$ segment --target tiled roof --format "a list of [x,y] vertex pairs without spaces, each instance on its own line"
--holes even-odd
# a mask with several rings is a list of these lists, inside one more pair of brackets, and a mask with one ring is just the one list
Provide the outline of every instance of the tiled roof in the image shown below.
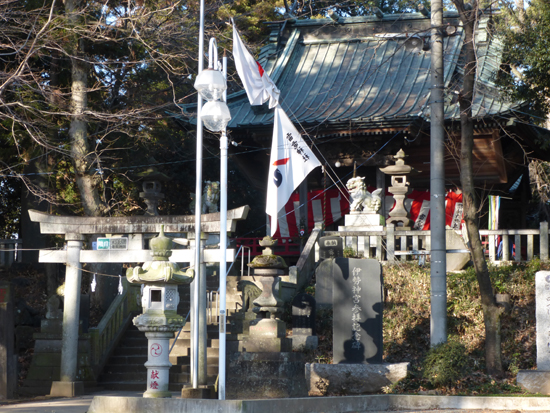
[[[259,60],[281,91],[281,105],[294,121],[305,126],[325,126],[332,129],[347,128],[352,124],[357,128],[383,124],[407,124],[420,119],[429,119],[430,73],[431,51],[410,50],[411,35],[417,36],[425,42],[429,42],[430,20],[417,13],[396,16],[351,18],[342,19],[337,23],[327,19],[299,21],[287,23],[281,32],[281,24],[273,24],[269,44],[261,50]],[[503,114],[515,106],[510,102],[502,100],[493,81],[500,64],[501,44],[490,35],[486,22],[482,18],[477,34],[478,73],[473,111],[474,118]],[[454,91],[459,89],[462,70],[460,55],[463,43],[463,32],[456,14],[446,13],[445,23],[457,26],[456,34],[444,38],[446,102],[446,119],[459,119],[459,107],[451,98]],[[232,116],[229,129],[267,126],[273,123],[273,111],[252,109],[243,91],[229,96],[228,101]]]

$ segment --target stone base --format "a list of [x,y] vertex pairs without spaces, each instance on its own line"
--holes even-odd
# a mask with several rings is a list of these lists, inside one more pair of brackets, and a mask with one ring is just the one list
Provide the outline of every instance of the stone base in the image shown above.
[[267,337],[243,337],[240,341],[231,342],[231,347],[228,342],[227,351],[250,352],[254,353],[273,352],[292,352],[292,340],[288,338],[279,338],[275,337],[271,338]]
[[[466,264],[470,261],[470,252],[462,252],[458,253],[446,253],[446,271],[458,271],[463,269]],[[447,250],[467,250],[467,247],[464,242],[461,236],[457,234],[455,230],[449,229],[446,232],[446,246]]]
[[294,351],[315,350],[318,346],[318,337],[314,336],[302,335],[298,334],[291,337],[292,341],[292,350]]
[[257,319],[250,321],[249,326],[249,333],[250,337],[269,338],[284,338],[286,335],[286,325],[283,321],[275,319],[267,318]]
[[306,383],[304,377],[304,357],[302,353],[285,352],[277,353],[252,353],[245,352],[241,353],[228,353],[227,366],[226,399],[254,399],[307,397]]
[[344,222],[346,227],[363,227],[384,226],[385,222],[384,218],[381,214],[369,213],[352,213],[345,216],[345,220]]
[[84,394],[84,387],[83,382],[79,381],[75,382],[59,381],[54,381],[51,388],[50,395],[52,397],[74,397],[79,396]]
[[217,399],[217,393],[215,387],[212,385],[201,385],[197,387],[199,388],[194,388],[190,385],[184,385],[181,391],[181,397],[187,399]]
[[409,363],[405,362],[403,363],[389,364],[330,364],[306,363],[305,368],[306,381],[309,396],[350,395],[357,395],[373,393],[380,391],[383,387],[391,385],[401,380],[406,377]]
[[517,375],[517,385],[518,385],[525,390],[530,393],[536,393],[541,394],[550,395],[550,371],[524,370],[520,370]]
[[338,227],[338,231],[383,231],[385,226],[381,226],[375,225],[373,226],[340,226]]

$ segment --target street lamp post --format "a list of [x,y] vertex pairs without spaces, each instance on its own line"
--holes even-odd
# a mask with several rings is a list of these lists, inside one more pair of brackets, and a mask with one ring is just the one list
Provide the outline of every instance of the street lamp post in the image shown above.
[[217,53],[217,45],[215,39],[211,37],[209,47],[209,67],[200,73],[194,85],[199,94],[208,101],[201,109],[201,118],[206,128],[213,132],[221,132],[220,148],[220,249],[222,256],[220,260],[220,309],[219,332],[219,371],[218,394],[220,400],[225,400],[225,369],[226,335],[225,327],[226,323],[226,264],[227,236],[227,161],[228,145],[226,131],[226,127],[231,118],[226,102],[226,93],[227,59],[224,55],[223,72],[219,70],[219,65]]

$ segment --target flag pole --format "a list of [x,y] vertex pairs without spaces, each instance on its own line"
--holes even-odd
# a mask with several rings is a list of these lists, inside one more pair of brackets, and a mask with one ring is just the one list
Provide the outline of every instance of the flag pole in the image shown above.
[[[191,319],[192,335],[191,346],[192,350],[191,355],[191,363],[192,385],[194,389],[198,389],[199,359],[199,323],[200,279],[203,275],[200,270],[201,268],[201,218],[202,196],[202,159],[203,137],[203,125],[201,117],[202,101],[202,97],[200,93],[198,94],[197,111],[196,152],[196,176],[195,199],[195,248],[194,265],[195,275],[193,283],[192,296],[192,310]],[[202,72],[204,65],[204,0],[200,0],[199,50],[198,55],[198,75]]]
[[[220,260],[220,294],[219,341],[219,359],[218,366],[219,370],[218,397],[219,400],[225,400],[226,374],[226,307],[227,267],[226,259],[227,241],[227,175],[228,153],[228,140],[225,128],[220,139],[220,249],[222,256]],[[224,50],[223,63],[223,73],[225,78],[227,78],[227,57]],[[223,101],[227,101],[227,91],[223,92]]]

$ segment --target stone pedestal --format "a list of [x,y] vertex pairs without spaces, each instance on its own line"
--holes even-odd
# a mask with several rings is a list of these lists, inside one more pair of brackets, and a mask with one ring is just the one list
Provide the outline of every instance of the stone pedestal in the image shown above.
[[384,229],[385,221],[384,217],[380,214],[366,213],[352,213],[345,216],[345,226],[339,226],[337,231],[381,231]]
[[[470,261],[470,252],[459,252],[455,253],[446,253],[446,271],[458,271],[463,269],[466,264]],[[466,251],[467,247],[464,242],[464,241],[460,235],[455,232],[457,231],[450,229],[446,229],[446,246],[447,250],[459,250]]]
[[286,337],[286,324],[280,320],[272,318],[262,318],[250,321],[249,328],[249,335],[240,341],[238,351],[255,352],[287,352],[292,351],[292,340]]
[[134,318],[133,322],[140,331],[144,332],[148,340],[147,362],[144,364],[147,369],[147,388],[143,396],[147,398],[159,398],[172,397],[169,388],[169,370],[172,364],[169,359],[170,339],[174,337],[174,333],[185,324],[183,318],[176,313],[179,297],[176,284],[161,284],[157,285],[145,285],[142,298],[142,303],[144,310],[143,314]]
[[232,378],[227,383],[226,398],[233,400],[300,397],[307,397],[304,367],[304,355],[300,353],[288,352],[265,353],[253,353],[245,352],[228,354],[227,365],[228,376]]
[[518,372],[517,379],[517,384],[527,391],[533,393],[550,394],[550,271],[538,271],[535,278],[536,288],[536,328],[537,366],[537,370],[525,370]]
[[345,216],[345,226],[348,227],[370,227],[368,228],[384,226],[385,222],[384,218],[381,214],[371,213],[352,213]]
[[73,397],[80,396],[84,394],[84,386],[83,382],[77,381],[54,381],[51,386],[50,395],[52,397]]
[[254,312],[262,312],[266,311],[274,314],[278,312],[283,305],[282,301],[276,294],[280,280],[279,276],[283,274],[283,270],[273,269],[264,269],[254,268],[254,274],[259,276],[259,280],[262,285],[262,294],[252,303],[255,305]]
[[391,364],[387,363],[366,365],[362,364],[322,364],[314,363],[305,365],[305,373],[309,396],[352,395],[357,395],[375,393],[379,391],[384,387],[392,385],[406,377],[409,362]]
[[196,388],[194,388],[190,385],[184,385],[181,391],[181,398],[190,399],[217,399],[217,395],[214,385],[200,385]]
[[170,345],[169,340],[174,337],[174,332],[146,332],[145,334],[148,340],[148,359],[144,366],[147,368],[147,390],[142,396],[146,398],[171,397],[171,393],[169,390],[169,370],[172,365],[169,360],[169,353]]

